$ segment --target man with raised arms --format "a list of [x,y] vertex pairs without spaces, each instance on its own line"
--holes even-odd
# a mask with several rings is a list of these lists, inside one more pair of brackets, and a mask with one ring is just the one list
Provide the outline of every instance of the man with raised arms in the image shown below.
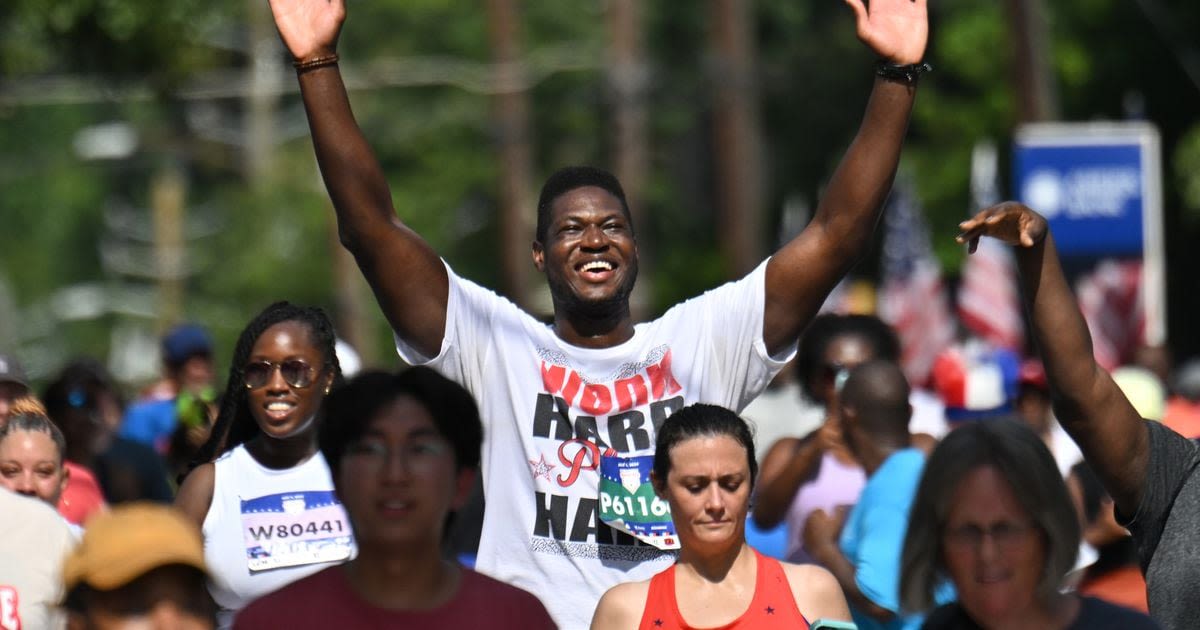
[[384,174],[353,117],[337,62],[336,44],[345,15],[344,0],[270,0],[276,24],[294,60],[320,168],[336,210],[342,242],[355,257],[394,330],[399,353],[408,363],[428,365],[466,386],[479,400],[486,426],[482,466],[487,507],[476,568],[538,595],[562,628],[586,628],[598,598],[614,583],[648,578],[672,562],[669,536],[635,538],[606,525],[599,513],[617,506],[599,494],[601,460],[620,462],[622,484],[632,493],[649,473],[642,458],[653,454],[656,427],[673,411],[697,401],[739,410],[759,393],[794,352],[796,340],[826,296],[867,246],[893,179],[914,98],[927,36],[926,0],[871,0],[846,0],[856,16],[858,36],[881,60],[864,119],[806,230],[744,278],[677,305],[655,321],[635,324],[629,312],[629,295],[637,276],[638,258],[630,212],[617,179],[595,168],[567,168],[552,175],[541,190],[532,260],[546,276],[555,310],[549,327],[488,290],[457,276],[416,233],[397,218]]
[[958,238],[973,254],[981,237],[992,237],[1012,246],[1017,262],[1023,300],[1044,365],[1055,416],[1079,446],[1086,459],[1114,501],[1118,522],[1131,532],[1146,579],[1150,615],[1166,629],[1188,629],[1197,627],[1200,603],[1194,592],[1200,573],[1200,446],[1161,424],[1143,420],[1108,372],[1095,361],[1089,329],[1069,286],[1047,220],[1032,209],[1017,202],[1005,202],[985,209],[959,226],[962,231]]

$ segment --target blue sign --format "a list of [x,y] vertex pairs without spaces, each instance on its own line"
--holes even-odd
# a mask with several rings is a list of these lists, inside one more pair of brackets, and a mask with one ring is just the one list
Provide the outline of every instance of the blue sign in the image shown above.
[[1148,244],[1146,230],[1149,221],[1160,221],[1159,161],[1157,131],[1143,123],[1109,124],[1057,124],[1024,126],[1018,134],[1014,148],[1014,188],[1020,200],[1047,218],[1059,249],[1064,256],[1085,258],[1139,256],[1145,252]]

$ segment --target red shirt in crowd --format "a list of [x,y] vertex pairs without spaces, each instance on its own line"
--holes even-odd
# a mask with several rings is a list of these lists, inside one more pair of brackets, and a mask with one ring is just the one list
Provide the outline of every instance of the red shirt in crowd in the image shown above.
[[1145,579],[1137,565],[1115,569],[1097,577],[1085,577],[1077,589],[1080,594],[1097,598],[1144,613],[1148,613],[1147,588]]
[[[810,625],[797,606],[783,566],[778,560],[766,557],[755,551],[757,568],[754,594],[747,610],[735,620],[712,630],[754,629],[763,630],[771,628],[808,629]],[[679,610],[676,595],[675,578],[676,564],[651,577],[647,599],[638,628],[646,630],[690,630],[694,627],[687,624]]]
[[60,497],[57,508],[58,512],[69,522],[76,525],[83,525],[89,516],[95,512],[104,509],[106,505],[103,493],[94,475],[86,468],[70,461],[65,461],[64,466],[68,472],[68,478],[67,483]]
[[1200,438],[1200,403],[1192,402],[1184,398],[1177,396],[1170,399],[1166,406],[1162,422],[1166,426],[1170,428],[1186,438],[1193,439]]

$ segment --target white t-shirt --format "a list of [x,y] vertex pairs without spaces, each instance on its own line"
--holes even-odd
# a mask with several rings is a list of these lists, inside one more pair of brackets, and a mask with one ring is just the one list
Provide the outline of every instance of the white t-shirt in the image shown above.
[[1050,436],[1047,444],[1055,460],[1061,476],[1065,479],[1069,476],[1072,468],[1084,460],[1082,451],[1056,419],[1051,419]]
[[675,556],[615,531],[598,521],[599,453],[611,446],[620,456],[653,455],[657,428],[669,414],[690,403],[705,402],[739,411],[761,392],[796,349],[772,358],[763,343],[765,262],[746,277],[675,306],[657,320],[636,325],[633,337],[620,345],[599,349],[574,348],[557,337],[553,330],[503,298],[447,270],[450,280],[445,336],[437,357],[425,357],[397,338],[399,356],[411,364],[427,364],[471,390],[479,403],[485,425],[482,466],[486,506],[477,564],[480,571],[539,596],[560,628],[587,628],[600,596],[616,583],[645,579],[669,566]]
[[0,630],[33,629],[54,629],[64,627],[65,618],[58,606],[63,591],[62,572],[63,559],[75,544],[66,523],[52,507],[39,500],[18,495],[0,487]]
[[778,440],[785,438],[801,438],[820,427],[825,417],[825,410],[822,405],[812,402],[802,394],[800,385],[794,382],[790,382],[782,386],[767,390],[751,402],[743,411],[741,415],[753,427],[758,461],[760,465],[771,448]]

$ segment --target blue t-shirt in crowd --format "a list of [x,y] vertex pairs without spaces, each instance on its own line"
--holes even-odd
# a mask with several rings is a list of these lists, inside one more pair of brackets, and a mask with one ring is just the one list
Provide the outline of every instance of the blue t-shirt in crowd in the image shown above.
[[159,453],[165,453],[177,424],[177,401],[173,398],[162,400],[147,400],[136,402],[127,408],[119,432],[121,437],[141,443],[154,449]]
[[[899,593],[901,556],[911,507],[925,463],[925,453],[915,448],[908,448],[892,454],[869,478],[841,533],[840,546],[842,553],[856,569],[855,580],[861,593],[877,605],[898,614],[889,623],[883,623],[851,606],[851,613],[860,630],[905,630],[919,628],[923,619],[921,615],[899,615],[900,605]],[[954,600],[952,592],[938,592],[937,603]]]

